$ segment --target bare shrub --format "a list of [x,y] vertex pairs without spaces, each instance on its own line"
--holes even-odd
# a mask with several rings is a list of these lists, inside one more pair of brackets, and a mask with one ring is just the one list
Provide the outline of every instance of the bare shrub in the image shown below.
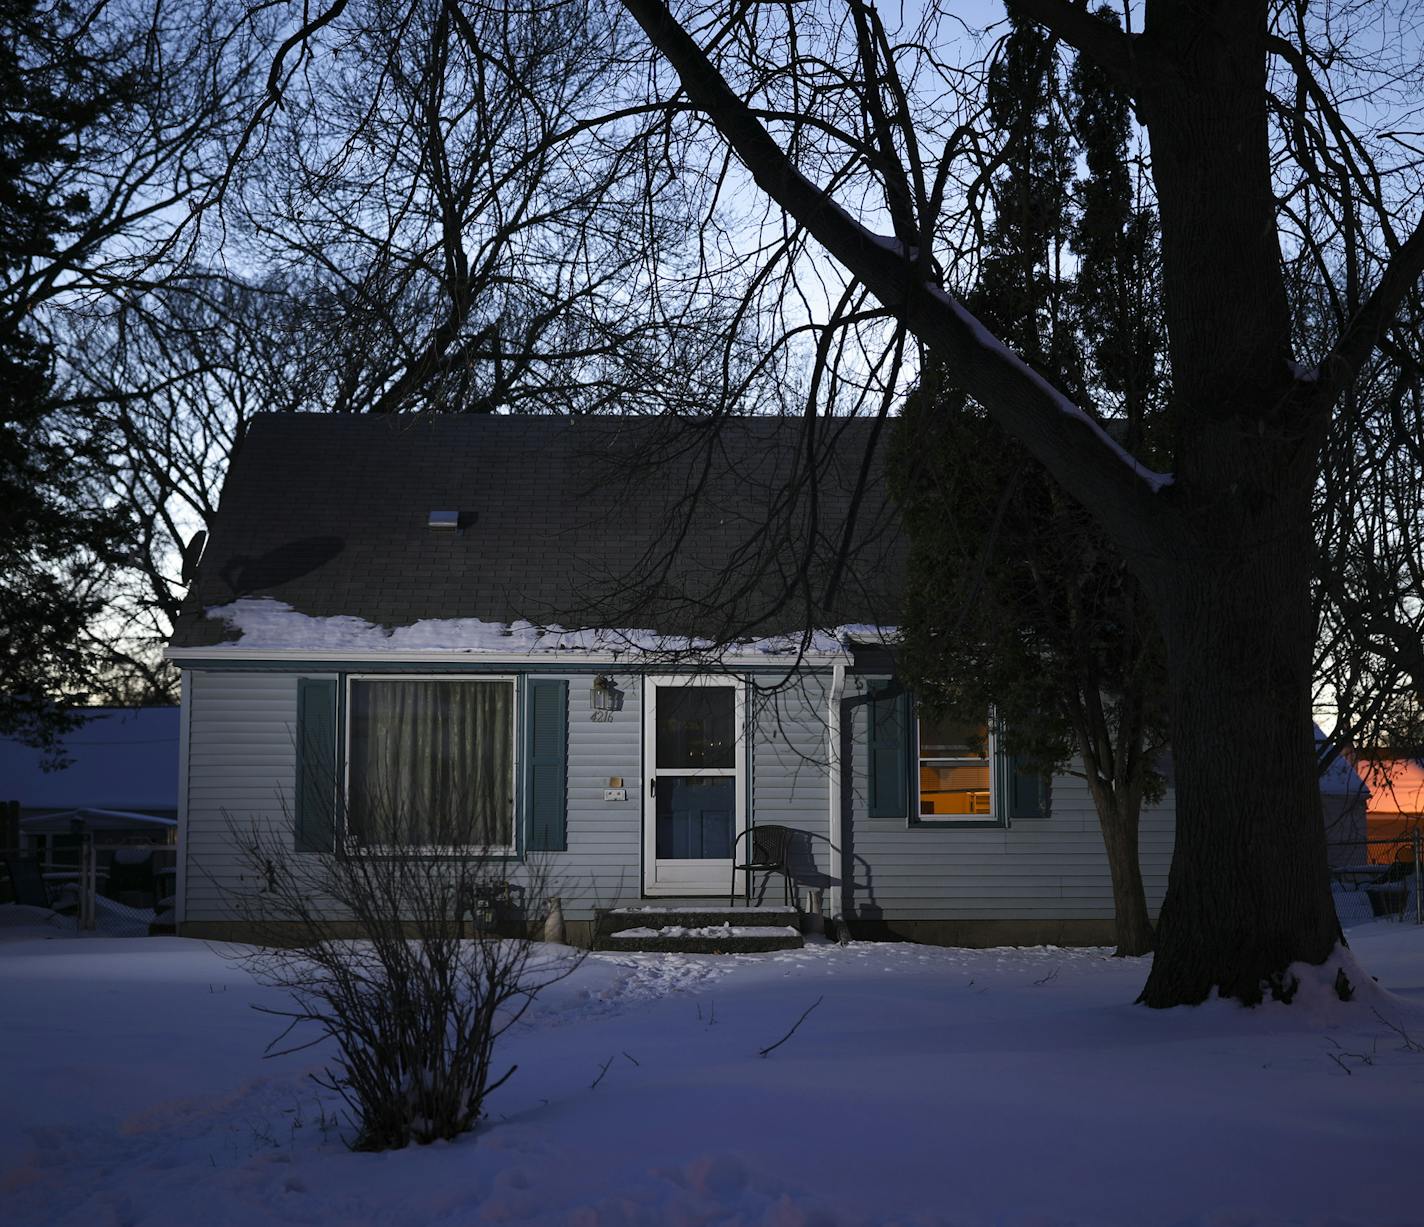
[[354,1128],[353,1150],[384,1150],[454,1138],[478,1125],[486,1097],[516,1071],[513,1065],[495,1076],[495,1045],[528,1010],[540,991],[573,972],[583,954],[531,941],[547,911],[547,876],[538,863],[522,862],[517,885],[506,878],[513,865],[506,855],[472,839],[479,828],[473,818],[448,820],[384,810],[375,841],[368,805],[365,840],[348,835],[332,852],[294,852],[289,825],[228,825],[250,889],[232,895],[233,907],[254,934],[254,942],[238,958],[260,983],[287,989],[293,1001],[289,1008],[258,1007],[289,1022],[267,1051],[273,1057],[332,1040],[337,1053],[317,1082],[343,1096]]

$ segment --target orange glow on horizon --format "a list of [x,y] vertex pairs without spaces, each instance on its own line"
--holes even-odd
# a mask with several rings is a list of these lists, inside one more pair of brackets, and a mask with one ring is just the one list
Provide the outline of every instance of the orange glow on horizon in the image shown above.
[[1424,760],[1404,758],[1388,759],[1358,757],[1353,765],[1369,790],[1366,806],[1366,830],[1369,862],[1379,864],[1414,859],[1414,832],[1424,830]]

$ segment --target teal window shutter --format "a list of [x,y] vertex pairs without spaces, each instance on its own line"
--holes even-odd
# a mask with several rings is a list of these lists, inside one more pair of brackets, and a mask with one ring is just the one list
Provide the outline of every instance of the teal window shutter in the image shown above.
[[1027,768],[1019,757],[1011,755],[1007,757],[1007,814],[1010,820],[1046,818],[1048,813],[1047,783],[1039,771]]
[[869,816],[873,818],[906,818],[908,811],[910,713],[909,695],[902,687],[891,685],[871,692],[868,708],[868,769]]
[[336,778],[337,684],[335,679],[299,678],[298,683],[296,764],[295,845],[299,852],[332,852],[335,842],[337,782]]
[[567,847],[567,774],[568,684],[566,680],[532,678],[528,681],[525,747],[525,800],[528,828],[528,849],[532,851],[564,851]]

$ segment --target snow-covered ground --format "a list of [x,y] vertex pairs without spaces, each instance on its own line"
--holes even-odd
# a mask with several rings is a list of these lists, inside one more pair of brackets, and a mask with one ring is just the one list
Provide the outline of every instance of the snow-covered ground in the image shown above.
[[[485,1224],[824,1227],[840,1224],[960,1224],[977,1227],[1242,1227],[1284,1224],[1385,1227],[1424,1225],[1424,1061],[1385,1020],[1424,1043],[1424,927],[1375,922],[1351,930],[1354,952],[1387,990],[1373,1005],[1322,1000],[1250,1011],[1222,1003],[1158,1013],[1132,1005],[1147,966],[1094,951],[1053,949],[970,951],[866,943],[742,957],[599,954],[550,992],[502,1055],[520,1069],[493,1098],[486,1127],[457,1143],[373,1156],[346,1151],[335,1104],[305,1076],[321,1064],[319,1051],[263,1061],[276,1021],[248,1007],[276,1001],[214,947],[186,940],[47,937],[36,927],[13,929],[0,945],[0,1217],[6,1227],[301,1224]],[[758,1056],[819,1000],[795,1034],[767,1057]]]

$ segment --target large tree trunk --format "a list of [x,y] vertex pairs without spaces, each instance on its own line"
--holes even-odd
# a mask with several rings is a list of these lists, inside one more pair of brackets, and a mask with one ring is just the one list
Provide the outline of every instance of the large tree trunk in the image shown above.
[[1308,596],[1309,532],[1270,514],[1245,541],[1245,525],[1217,525],[1219,547],[1179,564],[1154,587],[1169,652],[1171,730],[1176,770],[1176,841],[1168,888],[1157,929],[1157,956],[1140,1000],[1151,1006],[1202,1002],[1213,992],[1251,1003],[1267,995],[1288,999],[1294,989],[1286,969],[1292,962],[1323,963],[1341,936],[1331,899],[1310,706],[1313,621]]
[[1176,848],[1157,934],[1157,955],[1141,1000],[1154,1007],[1199,1002],[1214,992],[1248,1002],[1290,994],[1288,965],[1325,962],[1340,935],[1329,888],[1311,719],[1313,614],[1309,583],[1313,558],[1310,497],[1327,414],[1293,378],[1289,315],[1275,218],[1266,109],[1266,5],[1223,0],[1202,5],[1173,1],[1148,8],[1147,50],[1172,68],[1152,83],[1146,112],[1162,226],[1163,280],[1178,433],[1173,541],[1139,568],[1166,640],[1170,681],[1169,725],[1176,769]]

